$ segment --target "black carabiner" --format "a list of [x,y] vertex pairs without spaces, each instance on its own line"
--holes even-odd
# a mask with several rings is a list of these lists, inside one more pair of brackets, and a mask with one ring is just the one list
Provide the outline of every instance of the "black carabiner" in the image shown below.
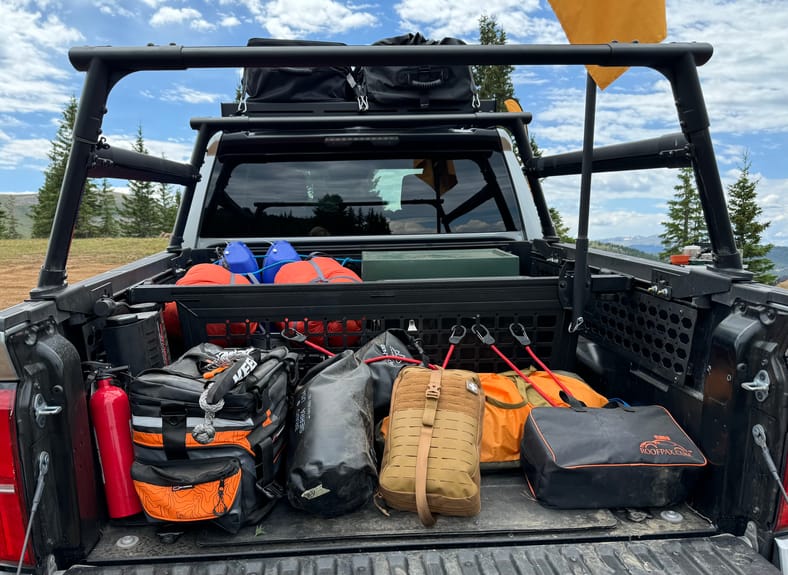
[[298,343],[302,343],[306,342],[306,335],[299,332],[293,328],[288,326],[281,330],[280,334],[284,339]]
[[521,345],[525,347],[530,346],[531,342],[530,338],[528,336],[524,327],[520,322],[514,322],[509,325],[509,331],[513,338]]
[[448,340],[451,345],[458,345],[465,336],[467,332],[466,327],[460,324],[456,324],[451,328],[451,332]]
[[476,323],[471,328],[472,333],[477,336],[482,343],[486,345],[491,345],[491,346],[495,344],[495,340],[486,326]]

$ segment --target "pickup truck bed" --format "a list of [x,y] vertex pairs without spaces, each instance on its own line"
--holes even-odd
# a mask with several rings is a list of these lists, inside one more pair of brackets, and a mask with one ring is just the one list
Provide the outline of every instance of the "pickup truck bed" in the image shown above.
[[[780,498],[779,483],[786,481],[788,292],[752,282],[734,242],[696,68],[711,57],[711,46],[700,44],[651,45],[616,43],[604,46],[521,46],[363,47],[210,47],[78,48],[69,53],[76,68],[88,72],[47,256],[31,300],[0,313],[0,386],[7,441],[1,459],[9,470],[0,517],[16,520],[17,543],[0,556],[0,570],[19,560],[26,517],[32,527],[25,565],[37,573],[313,575],[390,573],[687,574],[776,573],[777,546],[788,532],[788,507]],[[180,327],[167,333],[172,357],[209,338],[208,324],[246,325],[241,344],[267,348],[284,343],[281,330],[288,321],[322,323],[332,352],[357,347],[386,329],[403,329],[420,340],[424,355],[439,363],[448,354],[453,325],[488,329],[501,353],[520,367],[531,365],[530,356],[509,330],[518,323],[525,327],[534,352],[552,368],[574,371],[603,396],[667,409],[710,461],[682,504],[669,509],[554,511],[534,502],[517,467],[482,470],[482,513],[472,518],[439,517],[436,527],[421,528],[415,513],[382,512],[373,501],[357,512],[331,519],[308,516],[280,500],[269,517],[232,535],[210,526],[152,525],[142,520],[109,520],[88,407],[91,391],[85,362],[132,363],[125,358],[110,359],[109,329],[120,315],[147,314],[169,302],[176,302]],[[189,164],[114,149],[100,137],[109,89],[130,72],[213,66],[420,65],[428,61],[434,65],[476,64],[641,66],[656,69],[670,81],[682,134],[533,159],[526,129],[530,113],[389,111],[360,114],[356,102],[305,108],[253,106],[240,115],[236,106],[220,118],[193,118],[197,135]],[[581,155],[593,172],[693,166],[707,224],[712,258],[706,266],[678,266],[589,249],[583,232],[574,246],[558,241],[540,181],[582,172]],[[364,252],[498,248],[518,257],[518,269],[499,276],[367,280],[353,284],[176,285],[195,264],[216,262],[228,241],[243,241],[262,264],[272,241],[288,238],[300,254],[323,253],[363,273]],[[69,286],[66,280],[68,250],[87,177],[107,177],[185,185],[168,251]],[[469,334],[455,349],[447,367],[494,373],[508,369],[486,340]],[[140,368],[156,364],[166,355],[160,326],[144,332],[126,323],[122,351],[153,350]],[[286,342],[303,354],[301,374],[324,356],[295,342]],[[590,178],[581,178],[581,222],[589,218]],[[586,126],[593,126],[592,107],[587,105]]]
[[[233,535],[212,527],[200,527],[189,531],[174,525],[155,526],[112,523],[105,528],[101,541],[88,557],[88,563],[95,566],[128,565],[140,560],[163,562],[190,560],[217,561],[231,552],[234,558],[263,557],[276,558],[306,555],[318,565],[326,558],[363,549],[368,556],[346,557],[350,564],[378,561],[373,554],[387,555],[392,550],[407,550],[411,561],[418,558],[429,572],[430,557],[443,558],[445,572],[452,572],[451,562],[458,560],[464,565],[469,559],[481,571],[486,571],[481,564],[491,560],[497,563],[505,558],[521,567],[539,558],[553,556],[559,543],[563,560],[556,557],[550,573],[567,573],[560,561],[577,559],[587,564],[587,572],[602,573],[595,564],[613,559],[629,564],[640,560],[642,570],[648,572],[646,564],[658,565],[658,558],[669,549],[672,563],[692,565],[691,555],[701,550],[714,561],[724,561],[737,565],[751,564],[746,548],[739,540],[714,538],[715,526],[686,505],[643,511],[597,509],[568,511],[548,509],[532,499],[518,470],[485,472],[482,482],[482,511],[478,516],[469,518],[441,516],[433,528],[423,528],[414,514],[390,510],[388,517],[372,503],[355,513],[329,519],[312,516],[293,509],[284,500],[257,526],[250,526]],[[620,542],[602,550],[581,543],[602,540]],[[397,553],[386,559],[390,571],[406,554]],[[467,558],[453,550],[481,547]],[[335,569],[347,571],[344,560],[338,558]],[[696,573],[670,568],[669,573]],[[425,550],[446,550],[429,555]],[[277,570],[290,571],[283,563]]]

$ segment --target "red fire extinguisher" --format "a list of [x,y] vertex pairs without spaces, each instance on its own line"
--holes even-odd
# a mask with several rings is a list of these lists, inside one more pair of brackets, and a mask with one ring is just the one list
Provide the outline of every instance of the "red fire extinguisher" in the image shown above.
[[97,443],[109,515],[112,519],[126,517],[142,512],[142,508],[131,478],[131,468],[134,458],[130,424],[131,416],[129,399],[124,390],[113,384],[114,378],[110,369],[99,369],[96,373],[96,390],[90,398],[89,406]]

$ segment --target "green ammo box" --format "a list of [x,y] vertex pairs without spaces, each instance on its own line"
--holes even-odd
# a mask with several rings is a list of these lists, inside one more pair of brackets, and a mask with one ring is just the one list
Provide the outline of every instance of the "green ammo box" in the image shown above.
[[449,249],[445,250],[381,251],[362,251],[362,280],[367,281],[397,279],[476,277],[497,276],[519,276],[519,260],[517,256],[499,249]]

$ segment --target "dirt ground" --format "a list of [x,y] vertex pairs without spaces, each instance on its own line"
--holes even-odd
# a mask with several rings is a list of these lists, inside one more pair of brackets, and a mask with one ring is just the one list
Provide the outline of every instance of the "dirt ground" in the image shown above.
[[[67,265],[68,283],[72,284],[101,272],[109,270],[166,248],[168,240],[159,238],[102,238],[96,239],[74,240]],[[39,273],[45,259],[47,240],[0,240],[0,305],[0,309],[22,302],[29,297],[29,291],[37,285]]]

